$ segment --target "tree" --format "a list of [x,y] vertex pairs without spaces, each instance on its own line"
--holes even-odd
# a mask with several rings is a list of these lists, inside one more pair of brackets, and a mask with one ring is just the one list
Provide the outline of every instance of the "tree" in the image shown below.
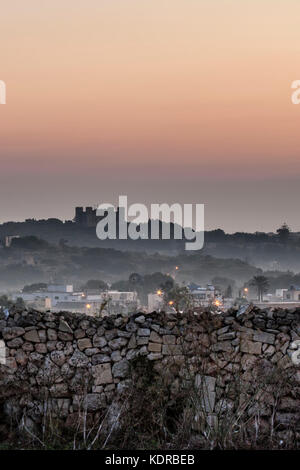
[[174,280],[169,276],[160,272],[155,272],[155,273],[143,275],[143,276],[137,273],[132,273],[129,277],[128,281],[119,280],[111,285],[112,290],[127,291],[136,291],[141,301],[145,303],[147,302],[147,294],[155,292],[158,290],[162,290],[164,292],[173,288],[174,284]]
[[24,301],[21,297],[19,297],[14,301],[10,300],[6,295],[2,295],[1,297],[0,295],[0,308],[4,309],[7,308],[9,309],[10,308],[13,306],[21,310],[26,308]]
[[231,285],[228,285],[228,286],[225,292],[225,298],[232,298],[232,289]]
[[44,291],[47,289],[47,284],[45,283],[33,283],[35,284],[25,285],[22,291],[24,293],[30,293]]
[[286,223],[284,223],[277,231],[280,242],[284,244],[288,241],[290,233],[290,229]]
[[24,300],[20,297],[18,297],[14,303],[14,306],[19,309],[21,309],[19,310],[25,309],[26,306]]
[[269,283],[268,279],[264,276],[254,276],[252,280],[250,281],[249,285],[257,289],[258,297],[258,299],[261,303],[263,300],[263,294],[267,291],[269,287]]
[[172,278],[171,278],[169,279],[168,279],[164,282],[161,284],[160,285],[160,289],[164,291],[165,292],[167,292],[174,288],[174,282]]
[[15,248],[34,251],[37,250],[42,250],[48,248],[49,248],[49,243],[46,241],[35,236],[25,236],[18,238],[14,238],[11,243],[11,248]]
[[221,276],[215,276],[215,277],[211,279],[210,284],[214,286],[216,290],[224,292],[229,285],[232,286],[236,283],[235,282],[233,279]]
[[129,282],[128,280],[121,280],[114,282],[111,286],[111,290],[116,290],[121,292],[125,292],[130,291],[132,287]]
[[4,295],[0,296],[0,308],[7,308],[11,307],[12,303],[8,298],[7,295]]
[[173,307],[178,314],[180,311],[187,312],[192,308],[193,304],[193,298],[188,288],[186,287],[174,286],[173,288],[165,292],[163,298],[166,306]]
[[83,285],[83,290],[97,290],[104,291],[108,289],[108,284],[101,280],[88,280],[84,286]]

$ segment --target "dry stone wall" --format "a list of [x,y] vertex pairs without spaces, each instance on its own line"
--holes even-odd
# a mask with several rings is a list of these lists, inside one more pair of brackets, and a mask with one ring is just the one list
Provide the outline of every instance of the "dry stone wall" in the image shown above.
[[0,401],[2,418],[8,420],[26,418],[28,426],[39,425],[46,411],[45,404],[67,424],[71,426],[80,409],[84,408],[93,421],[93,416],[117,401],[131,384],[133,365],[140,359],[149,364],[157,377],[162,377],[169,387],[170,399],[183,389],[198,394],[200,406],[194,413],[194,430],[202,426],[204,421],[214,425],[223,413],[231,412],[247,403],[249,416],[257,414],[268,424],[271,420],[284,428],[292,426],[299,431],[300,419],[300,310],[287,311],[278,309],[262,310],[254,308],[237,318],[237,310],[232,309],[221,315],[205,312],[201,314],[135,314],[129,317],[117,316],[100,319],[77,314],[11,310],[9,318],[0,313],[0,338],[5,350],[5,359],[0,366]]

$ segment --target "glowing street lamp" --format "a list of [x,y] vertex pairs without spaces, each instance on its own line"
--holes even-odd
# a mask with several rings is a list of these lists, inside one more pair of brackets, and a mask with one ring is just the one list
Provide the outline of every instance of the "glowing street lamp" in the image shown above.
[[173,302],[172,300],[167,303],[171,306],[174,304],[174,300]]
[[162,292],[159,288],[159,290],[157,290],[156,294],[159,296],[163,295],[162,294]]

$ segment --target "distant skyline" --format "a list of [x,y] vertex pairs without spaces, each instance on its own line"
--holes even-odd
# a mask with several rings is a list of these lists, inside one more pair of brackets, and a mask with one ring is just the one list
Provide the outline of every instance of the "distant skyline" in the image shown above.
[[300,231],[300,105],[291,104],[291,83],[300,78],[299,62],[300,44],[300,2],[296,0],[146,0],[53,0],[49,2],[12,0],[1,6],[0,27],[0,78],[7,86],[6,105],[0,105],[0,222],[30,218],[72,218],[74,206],[117,201],[119,194],[127,194],[131,202],[152,203],[159,202],[202,203],[206,205],[206,229],[221,228],[230,233],[238,231],[275,231],[285,220],[294,231]]

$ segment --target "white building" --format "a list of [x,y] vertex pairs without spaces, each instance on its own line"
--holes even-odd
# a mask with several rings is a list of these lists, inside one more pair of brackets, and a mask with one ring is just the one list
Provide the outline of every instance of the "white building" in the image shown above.
[[148,312],[150,313],[154,311],[159,311],[163,308],[164,304],[164,302],[162,296],[163,295],[159,295],[156,293],[151,293],[149,294],[148,295]]
[[215,294],[215,287],[209,284],[205,287],[197,286],[193,284],[189,286],[189,288],[195,304],[195,306],[207,306],[211,304],[212,304],[215,299],[216,295]]
[[22,298],[25,303],[29,306],[34,308],[50,310],[54,307],[60,302],[77,302],[82,300],[82,292],[73,293],[73,285],[49,285],[46,289],[34,292],[19,292],[12,294],[12,300],[14,301],[18,298]]
[[287,301],[291,301],[295,302],[296,301],[300,301],[300,287],[298,286],[293,285],[283,293],[283,300]]
[[282,299],[281,300],[284,298],[285,292],[287,292],[288,289],[276,289],[275,293],[275,297],[278,299]]
[[99,315],[103,316],[113,314],[127,314],[135,311],[139,306],[138,297],[136,292],[106,291],[102,292],[89,294],[79,293],[79,297],[75,297],[78,294],[74,293],[73,294],[75,301],[66,300],[58,301],[51,310],[56,312],[61,311],[65,311],[83,313],[94,316]]
[[73,293],[73,285],[61,285],[51,284],[47,286],[47,290],[48,292],[63,293]]
[[132,313],[137,310],[139,306],[139,302],[137,292],[106,291],[102,293],[101,299],[101,303],[105,302],[106,304],[105,308],[102,310],[108,314],[119,314],[119,313],[123,314]]
[[19,292],[12,295],[12,300],[19,298],[23,299],[27,306],[41,310],[50,310],[54,312],[62,311],[79,312],[91,315],[98,314],[101,310],[108,314],[117,313],[124,313],[133,312],[139,307],[138,297],[136,292],[107,291],[96,293],[73,292],[73,285],[48,285],[46,289],[35,292],[25,293],[27,292]]

